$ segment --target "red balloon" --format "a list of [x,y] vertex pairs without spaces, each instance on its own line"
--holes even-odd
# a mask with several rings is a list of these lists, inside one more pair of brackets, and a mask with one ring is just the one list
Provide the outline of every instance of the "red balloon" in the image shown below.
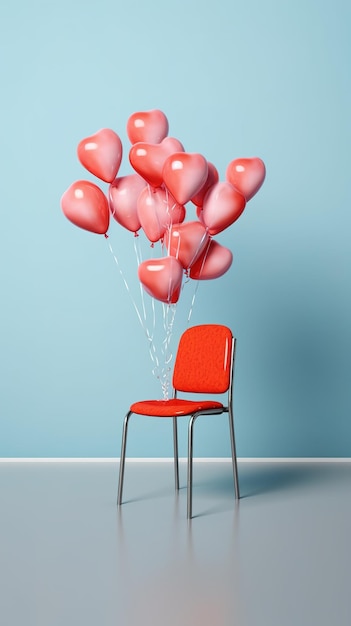
[[137,201],[141,192],[146,186],[146,181],[137,174],[130,175],[117,178],[112,182],[109,188],[109,205],[111,214],[118,223],[132,232],[137,232],[141,227],[140,221],[138,217],[137,208]]
[[142,227],[146,235],[151,242],[155,242],[162,238],[167,227],[173,223],[181,223],[185,217],[185,210],[184,206],[178,204],[168,191],[162,188],[152,190],[148,186],[141,191],[137,201],[137,213]]
[[231,251],[214,240],[211,239],[199,258],[195,262],[190,269],[190,278],[198,280],[206,280],[218,278],[228,271],[232,263],[233,256]]
[[135,143],[131,148],[129,154],[129,159],[131,164],[135,171],[139,173],[152,187],[156,188],[161,186],[163,182],[163,178],[162,173],[164,164],[168,156],[176,152],[184,151],[184,146],[176,139],[171,137],[167,137],[157,144],[153,144],[142,142]]
[[208,162],[208,173],[207,178],[205,183],[198,193],[193,197],[192,196],[191,201],[198,207],[202,207],[204,198],[206,193],[211,186],[219,181],[219,176],[218,172],[216,168],[212,163]]
[[167,118],[162,111],[155,109],[153,110],[133,113],[129,118],[127,122],[127,132],[129,139],[132,144],[139,142],[158,143],[162,141],[167,136],[169,127]]
[[79,160],[84,167],[95,176],[106,182],[112,182],[118,173],[122,158],[122,144],[118,135],[112,129],[102,129],[95,134],[82,140],[78,145],[77,152]]
[[102,190],[96,185],[89,181],[81,180],[73,183],[64,193],[61,199],[61,207],[64,214],[72,223],[81,228],[99,234],[106,234],[109,226],[110,213],[109,212],[108,200]]
[[161,258],[145,261],[140,264],[138,270],[138,277],[144,288],[151,296],[161,301],[169,304],[178,302],[181,288],[183,273],[183,268],[180,262],[174,257],[169,256]]
[[164,237],[164,243],[169,255],[176,257],[181,263],[184,269],[190,268],[202,252],[208,241],[208,236],[205,226],[198,221],[192,221],[181,224],[176,224],[166,231]]
[[202,216],[202,220],[207,227],[210,235],[215,235],[222,231],[236,221],[242,213],[245,207],[246,203],[244,196],[240,193],[228,182],[218,182],[209,189],[205,196],[203,205]]
[[185,204],[198,193],[206,181],[208,173],[208,165],[206,159],[200,154],[194,153],[178,152],[168,157],[165,162],[163,169],[163,179],[166,186],[179,204]]
[[243,194],[247,202],[255,195],[262,185],[265,179],[266,169],[263,161],[257,157],[253,157],[251,158],[239,158],[230,162],[226,170],[226,180],[233,185],[239,192]]
[[198,218],[201,223],[205,223],[203,221],[203,211],[202,206],[196,206],[196,214]]

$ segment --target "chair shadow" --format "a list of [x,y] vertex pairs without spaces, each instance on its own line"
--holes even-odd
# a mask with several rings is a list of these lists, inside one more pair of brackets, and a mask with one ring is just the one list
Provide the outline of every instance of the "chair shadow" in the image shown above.
[[[260,495],[282,491],[291,490],[302,485],[308,486],[334,483],[344,479],[351,481],[351,463],[300,462],[291,463],[283,462],[239,464],[238,468],[240,489],[240,500]],[[231,468],[227,467],[211,476],[194,481],[194,488],[216,492],[222,495],[233,495],[233,479]]]
[[[346,480],[351,486],[351,463],[333,462],[326,463],[320,462],[313,463],[309,462],[290,463],[284,461],[280,462],[268,462],[240,463],[238,468],[240,491],[240,501],[235,500],[232,469],[229,463],[211,472],[212,464],[209,464],[207,468],[195,468],[193,482],[193,501],[196,509],[196,498],[214,499],[213,505],[207,506],[199,514],[193,514],[193,519],[201,517],[230,511],[242,501],[251,498],[268,494],[292,492],[300,487],[321,486],[329,486]],[[170,483],[161,486],[149,485],[147,491],[141,492],[136,496],[129,497],[126,493],[122,504],[129,504],[172,497],[176,494],[171,480]],[[179,494],[183,498],[187,488],[185,476],[180,478]]]

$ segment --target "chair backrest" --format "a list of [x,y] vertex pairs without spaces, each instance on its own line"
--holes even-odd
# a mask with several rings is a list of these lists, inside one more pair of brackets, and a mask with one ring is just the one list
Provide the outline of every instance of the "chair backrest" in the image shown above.
[[176,390],[193,393],[218,394],[226,392],[229,388],[231,383],[233,360],[233,336],[231,330],[226,326],[215,324],[206,324],[191,327],[182,334],[179,344],[175,361],[173,376],[173,386]]

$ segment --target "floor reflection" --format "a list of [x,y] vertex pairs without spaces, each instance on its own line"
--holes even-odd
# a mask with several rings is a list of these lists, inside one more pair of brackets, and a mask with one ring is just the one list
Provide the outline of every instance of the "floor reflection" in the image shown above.
[[[152,463],[128,465],[125,480],[125,503],[116,508],[117,464],[96,464],[0,466],[0,559],[1,618],[4,624],[35,626],[60,626],[74,622],[88,626],[120,624],[124,626],[208,626],[265,626],[328,625],[348,626],[351,609],[349,582],[351,507],[351,463],[300,464],[276,463],[239,463],[239,471],[242,499],[235,501],[230,463],[196,463],[194,468],[193,519],[189,522],[186,517],[186,488],[174,493],[172,464]],[[186,468],[181,466],[181,486],[186,484]]]

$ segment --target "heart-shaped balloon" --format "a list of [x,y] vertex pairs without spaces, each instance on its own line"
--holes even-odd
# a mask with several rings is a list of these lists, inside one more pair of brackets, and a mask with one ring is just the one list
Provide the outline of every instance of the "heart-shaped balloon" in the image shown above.
[[137,211],[137,201],[141,192],[146,186],[146,181],[137,174],[134,174],[116,178],[111,184],[109,188],[109,203],[111,214],[118,223],[130,231],[135,233],[139,230],[141,226]]
[[170,192],[179,204],[185,204],[195,196],[206,182],[208,173],[208,165],[206,160],[201,154],[195,153],[178,152],[168,157],[165,162],[163,169],[163,180]]
[[218,278],[228,271],[232,263],[233,257],[232,252],[227,248],[223,246],[216,241],[211,239],[199,257],[190,269],[190,278],[198,280],[206,280]]
[[152,187],[156,188],[161,186],[163,182],[163,178],[162,174],[164,164],[168,156],[176,152],[181,152],[185,150],[180,141],[172,137],[167,137],[157,144],[153,144],[142,142],[135,143],[131,148],[129,154],[129,159],[131,164],[135,171],[139,173]]
[[75,182],[66,190],[61,198],[61,207],[64,214],[72,223],[81,228],[99,234],[106,234],[109,226],[109,218],[110,216],[107,198],[101,189],[96,185],[89,181],[81,180]]
[[226,180],[233,185],[239,192],[243,194],[247,202],[255,195],[262,185],[265,179],[266,171],[264,162],[259,157],[253,157],[251,158],[239,158],[230,162],[226,170]]
[[207,192],[204,199],[201,216],[204,223],[207,227],[210,235],[215,235],[222,231],[236,221],[242,213],[245,207],[246,203],[244,196],[238,191],[228,182],[218,182],[211,187]]
[[179,298],[183,274],[183,268],[180,262],[174,257],[169,256],[161,258],[145,261],[140,264],[138,270],[138,275],[139,279],[147,293],[158,300],[169,304],[177,302]]
[[211,186],[219,181],[219,176],[218,172],[216,168],[212,163],[208,162],[208,173],[207,178],[205,183],[198,193],[193,197],[192,196],[191,201],[198,207],[202,207],[204,198],[208,190]]
[[113,181],[117,174],[121,163],[123,150],[121,141],[118,135],[111,129],[103,128],[95,134],[80,141],[77,148],[77,152],[79,160],[84,167],[90,172],[102,180],[109,183]]
[[200,221],[191,221],[171,226],[169,230],[166,230],[164,237],[164,243],[169,255],[176,257],[181,263],[184,269],[190,268],[202,252],[208,240],[208,235],[205,227]]
[[185,217],[185,210],[184,206],[178,204],[168,191],[162,188],[158,188],[153,190],[146,186],[141,192],[137,201],[137,211],[139,220],[146,235],[151,242],[155,242],[162,238],[167,227],[173,223],[181,223]]
[[161,111],[157,109],[134,113],[128,118],[127,125],[127,134],[131,143],[133,144],[138,142],[159,143],[167,136],[169,127],[168,121],[166,115]]

